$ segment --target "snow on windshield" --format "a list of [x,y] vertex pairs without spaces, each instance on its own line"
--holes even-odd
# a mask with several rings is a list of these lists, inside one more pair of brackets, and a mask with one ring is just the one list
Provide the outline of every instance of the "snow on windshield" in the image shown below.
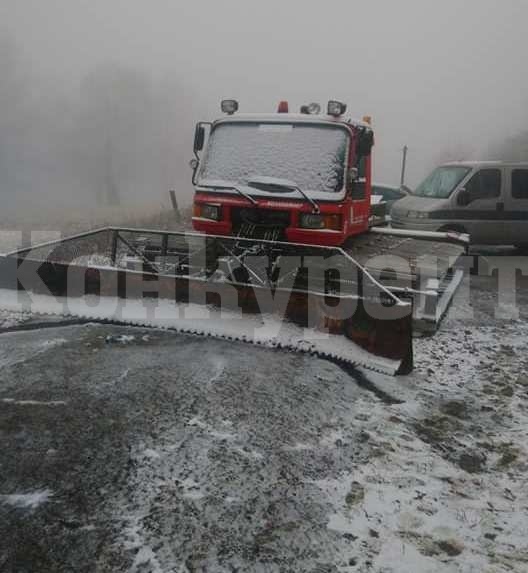
[[339,127],[321,125],[234,123],[218,125],[212,133],[209,141],[207,153],[201,173],[201,180],[220,180],[233,183],[246,184],[251,178],[264,176],[292,180],[304,191],[327,192],[334,192],[342,190],[344,179],[344,169],[347,146],[347,132]]

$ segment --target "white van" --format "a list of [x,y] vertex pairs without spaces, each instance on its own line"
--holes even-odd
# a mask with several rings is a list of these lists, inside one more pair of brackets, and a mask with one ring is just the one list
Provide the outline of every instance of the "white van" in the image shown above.
[[473,244],[528,246],[528,163],[494,162],[460,162],[445,164],[437,168],[408,196],[397,202],[393,207],[391,212],[392,224],[394,228],[436,231],[446,231],[450,230],[468,233]]

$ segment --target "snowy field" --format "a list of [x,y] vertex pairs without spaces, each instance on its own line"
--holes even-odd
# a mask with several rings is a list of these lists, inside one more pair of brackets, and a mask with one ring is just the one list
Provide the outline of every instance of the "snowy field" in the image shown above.
[[[499,321],[494,318],[493,279],[474,278],[474,319],[456,318],[465,305],[459,301],[436,337],[415,341],[417,370],[410,377],[394,379],[366,373],[368,377],[398,400],[382,401],[333,364],[300,355],[154,331],[100,326],[58,327],[0,335],[0,430],[4,445],[0,459],[0,569],[11,570],[181,572],[185,571],[442,572],[492,573],[528,570],[527,406],[528,402],[527,327],[524,321]],[[32,317],[2,316],[5,328]]]

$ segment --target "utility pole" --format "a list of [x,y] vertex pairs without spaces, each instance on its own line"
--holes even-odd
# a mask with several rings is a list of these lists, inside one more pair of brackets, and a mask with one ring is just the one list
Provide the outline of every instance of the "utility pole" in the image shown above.
[[403,186],[405,183],[405,177],[406,167],[407,157],[408,147],[406,144],[403,148],[401,175],[400,186]]
[[181,215],[179,209],[175,191],[170,189],[169,194],[172,206],[175,216],[176,222],[179,223],[181,222]]

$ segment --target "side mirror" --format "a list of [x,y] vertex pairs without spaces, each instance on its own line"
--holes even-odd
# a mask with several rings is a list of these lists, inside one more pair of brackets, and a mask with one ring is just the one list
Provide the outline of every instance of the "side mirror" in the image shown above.
[[457,197],[457,204],[460,206],[466,206],[470,204],[471,200],[470,193],[464,188],[463,188],[459,190]]
[[195,131],[194,144],[194,152],[196,153],[203,150],[205,139],[205,129],[203,124],[199,123],[196,127]]
[[374,144],[374,133],[370,130],[364,130],[361,134],[359,139],[357,148],[357,152],[360,157],[370,155],[372,148]]

